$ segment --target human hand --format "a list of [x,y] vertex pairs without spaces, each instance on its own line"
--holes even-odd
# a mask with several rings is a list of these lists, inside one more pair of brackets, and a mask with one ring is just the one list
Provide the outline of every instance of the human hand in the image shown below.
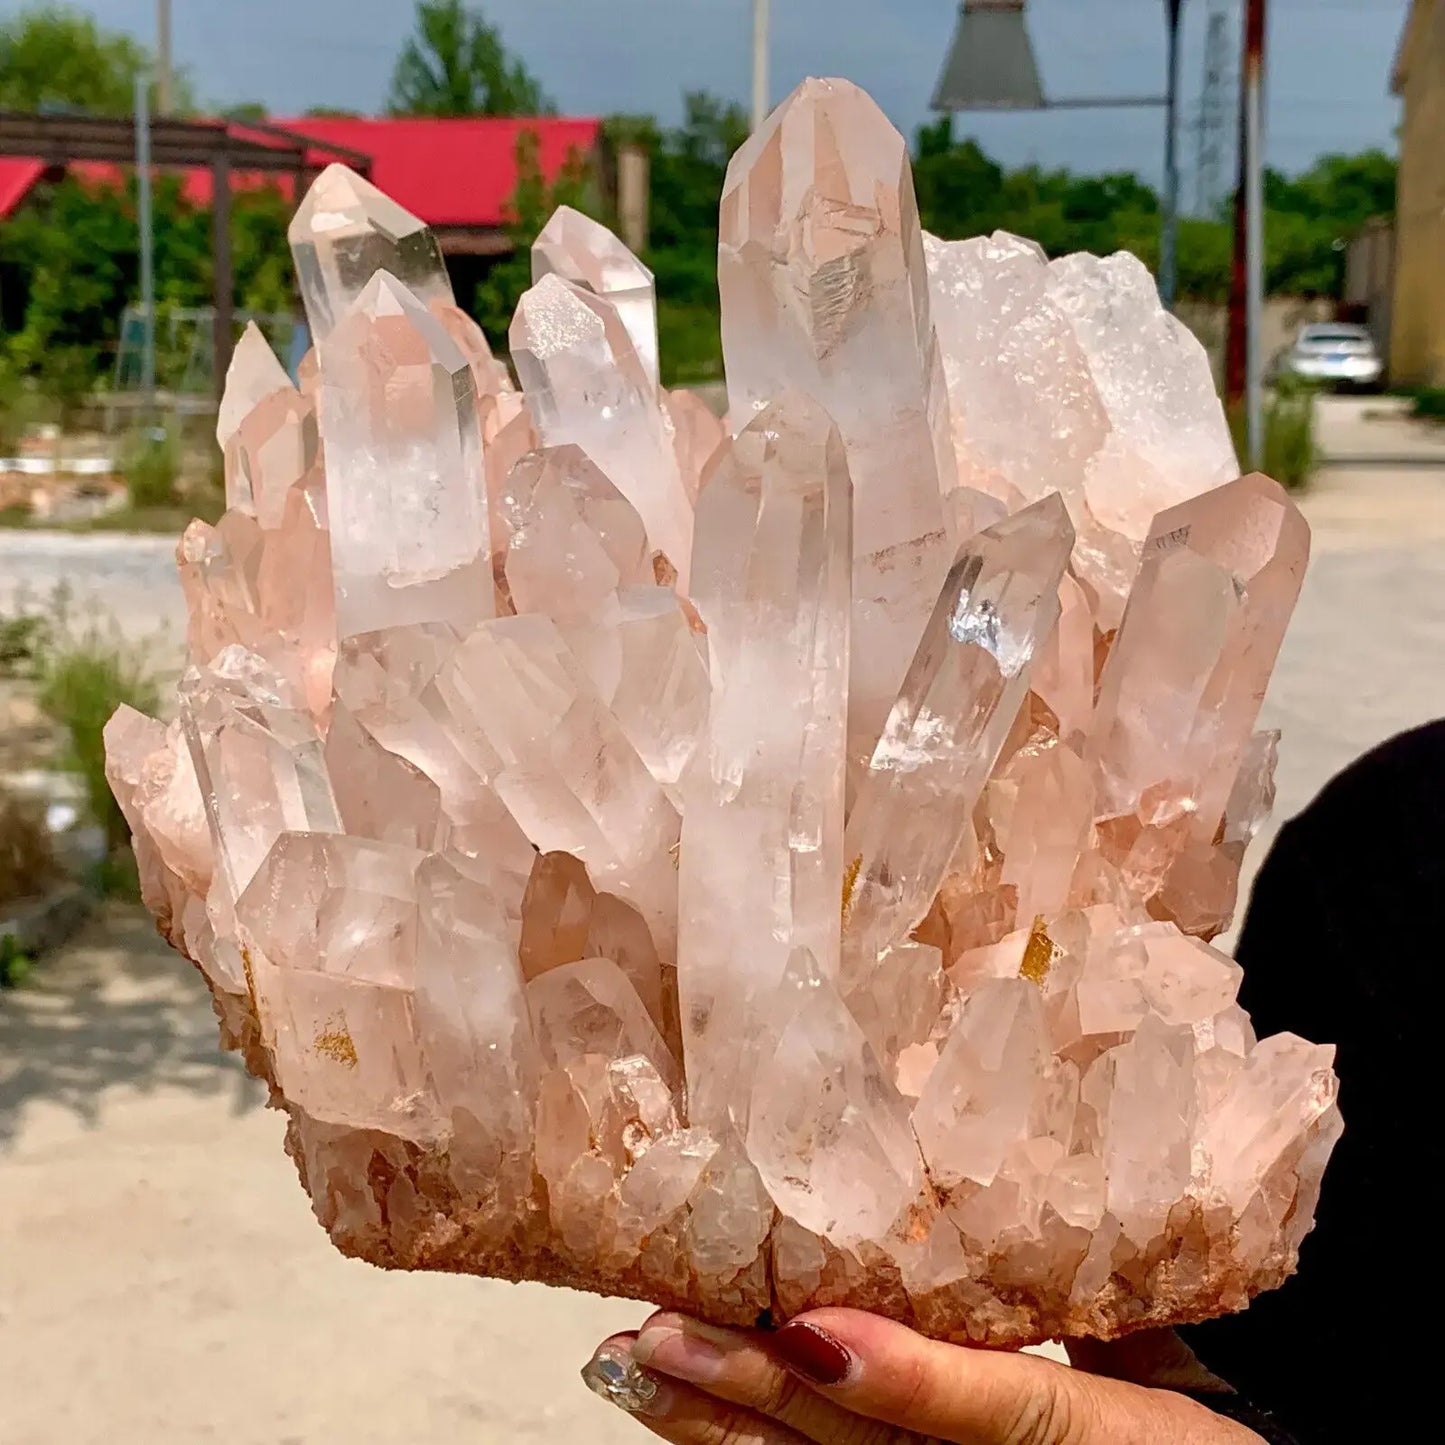
[[592,1387],[632,1412],[654,1434],[677,1445],[1041,1445],[1259,1445],[1262,1437],[1172,1390],[1228,1388],[1205,1370],[1172,1331],[1155,1331],[1107,1346],[1090,1343],[1075,1352],[1076,1370],[1043,1358],[962,1348],[932,1341],[895,1322],[851,1309],[822,1309],[803,1314],[776,1332],[725,1330],[670,1313],[655,1314],[637,1335],[616,1335],[603,1343],[583,1373]]

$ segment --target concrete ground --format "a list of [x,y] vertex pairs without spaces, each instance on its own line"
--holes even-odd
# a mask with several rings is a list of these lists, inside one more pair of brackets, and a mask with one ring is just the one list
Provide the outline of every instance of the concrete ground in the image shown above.
[[[542,1441],[618,1445],[643,1439],[636,1427],[586,1394],[575,1375],[596,1340],[643,1317],[642,1306],[490,1281],[383,1273],[335,1255],[319,1230],[280,1146],[282,1123],[214,1042],[214,1024],[200,984],[131,911],[114,910],[24,989],[0,999],[0,1441],[5,1445],[316,1445],[336,1439],[351,1445],[520,1445]],[[1391,733],[1445,711],[1445,447],[1404,420],[1366,417],[1371,404],[1325,403],[1321,426],[1333,457],[1303,505],[1315,528],[1316,559],[1266,705],[1265,723],[1283,728],[1278,816],[1298,811],[1333,772]],[[0,535],[0,592],[23,551],[32,584],[62,572],[102,594],[146,627],[176,611],[152,543],[109,538],[67,539],[46,551],[15,550],[19,534]]]

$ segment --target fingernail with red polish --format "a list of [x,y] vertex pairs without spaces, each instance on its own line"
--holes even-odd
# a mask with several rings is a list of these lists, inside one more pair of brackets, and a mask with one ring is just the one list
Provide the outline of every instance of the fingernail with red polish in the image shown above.
[[786,1366],[811,1383],[826,1386],[841,1385],[852,1372],[854,1359],[843,1343],[812,1323],[800,1322],[786,1325],[773,1336],[770,1345],[772,1352]]

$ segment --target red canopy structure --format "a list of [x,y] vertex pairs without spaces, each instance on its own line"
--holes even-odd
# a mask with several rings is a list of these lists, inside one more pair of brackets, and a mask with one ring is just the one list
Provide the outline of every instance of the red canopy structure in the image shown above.
[[[215,205],[216,359],[219,386],[231,351],[232,307],[229,244],[229,198],[232,192],[271,184],[293,201],[319,170],[338,159],[369,176],[373,182],[434,229],[445,253],[456,256],[489,256],[508,252],[507,205],[517,186],[519,145],[524,135],[535,137],[537,162],[544,180],[553,183],[570,163],[593,165],[601,137],[601,122],[594,118],[387,118],[309,117],[265,123],[156,119],[150,135],[155,168],[181,172],[185,193],[198,204]],[[121,185],[134,154],[134,125],[128,118],[0,113],[0,220],[13,214],[43,177],[68,172],[102,185]]]

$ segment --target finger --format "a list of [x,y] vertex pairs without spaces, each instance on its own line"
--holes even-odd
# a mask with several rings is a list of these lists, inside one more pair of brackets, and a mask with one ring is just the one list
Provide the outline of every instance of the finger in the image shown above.
[[804,1445],[804,1439],[790,1428],[736,1404],[714,1397],[681,1381],[643,1370],[632,1357],[633,1336],[623,1334],[604,1341],[582,1372],[585,1383],[597,1393],[629,1413],[656,1436],[679,1445]]
[[895,1322],[853,1310],[823,1309],[798,1317],[772,1336],[772,1353],[818,1391],[853,1412],[922,1435],[962,1445],[1150,1445],[1165,1439],[1176,1445],[1229,1445],[1248,1438],[1185,1397],[1089,1376],[1043,1358],[962,1348],[932,1341]]
[[776,1421],[804,1439],[822,1445],[873,1445],[874,1441],[898,1439],[896,1432],[844,1409],[805,1385],[771,1355],[769,1333],[715,1327],[676,1313],[662,1312],[646,1321],[632,1347],[632,1358],[652,1374],[689,1382],[711,1396]]

